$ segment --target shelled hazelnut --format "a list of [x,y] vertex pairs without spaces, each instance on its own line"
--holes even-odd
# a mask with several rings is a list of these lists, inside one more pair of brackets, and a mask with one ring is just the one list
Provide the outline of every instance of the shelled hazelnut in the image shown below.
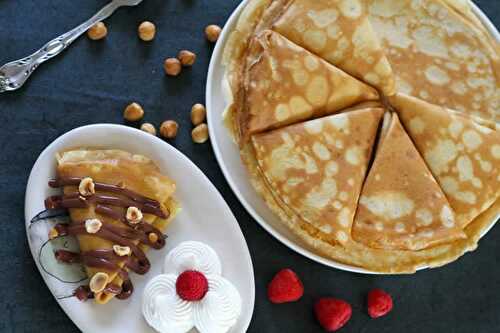
[[133,122],[142,119],[144,115],[144,111],[141,105],[135,102],[130,104],[126,107],[124,111],[123,116],[125,120]]
[[84,197],[92,196],[95,192],[95,185],[92,178],[88,177],[84,177],[80,182],[78,188],[79,194]]
[[164,69],[166,74],[171,76],[175,76],[179,75],[182,69],[182,65],[179,59],[175,58],[167,58],[164,62]]
[[105,288],[107,284],[109,279],[109,275],[107,273],[101,272],[97,272],[91,279],[89,285],[90,290],[95,293],[97,293],[102,292]]
[[141,130],[150,134],[156,136],[156,129],[153,124],[149,123],[143,123],[140,128]]
[[193,125],[196,126],[204,122],[206,118],[206,110],[204,105],[199,103],[195,104],[194,104],[191,110],[191,120]]
[[130,208],[129,206],[126,212],[126,220],[131,224],[137,224],[141,222],[143,218],[143,214],[142,214],[141,210],[136,207],[131,206]]
[[87,33],[88,37],[92,40],[99,40],[105,38],[107,34],[107,28],[106,26],[103,22],[99,22],[94,25],[88,29]]
[[218,39],[222,30],[218,25],[215,25],[211,24],[213,25],[208,25],[205,29],[205,34],[207,39],[211,42],[215,43]]
[[167,139],[172,139],[176,137],[177,136],[178,128],[179,126],[177,122],[172,120],[167,120],[162,123],[160,128],[160,132],[161,136]]
[[101,228],[102,226],[102,222],[98,219],[89,219],[85,221],[85,226],[86,232],[90,234],[94,234],[98,232]]
[[115,254],[122,257],[125,256],[129,256],[131,255],[131,251],[130,247],[127,246],[113,245],[113,250]]
[[179,53],[177,58],[178,58],[182,65],[183,66],[191,66],[195,63],[196,59],[196,54],[188,50],[181,50]]
[[208,126],[205,124],[201,124],[197,126],[192,130],[192,140],[196,143],[205,143],[208,139]]
[[141,40],[146,41],[150,41],[154,39],[156,33],[156,29],[155,25],[151,22],[147,21],[144,21],[139,25],[138,30],[138,35]]
[[152,232],[148,234],[148,238],[150,242],[151,243],[156,243],[158,240],[159,239],[157,234]]

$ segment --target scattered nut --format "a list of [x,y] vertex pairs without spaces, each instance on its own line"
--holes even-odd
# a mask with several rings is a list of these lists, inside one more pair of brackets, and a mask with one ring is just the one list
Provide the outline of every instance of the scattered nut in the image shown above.
[[160,132],[161,136],[168,139],[172,139],[176,137],[178,130],[179,126],[177,122],[172,120],[167,120],[162,123],[160,128]]
[[196,54],[188,50],[181,50],[178,55],[178,58],[183,66],[191,66],[195,63],[196,59]]
[[191,110],[191,120],[193,125],[196,126],[204,122],[206,117],[206,110],[204,105],[199,103],[195,104],[194,104]]
[[137,224],[141,222],[143,217],[141,210],[136,207],[128,207],[126,214],[126,217],[127,221],[131,224]]
[[102,222],[98,219],[89,219],[85,221],[85,228],[88,234],[94,234],[96,233],[100,230],[102,226]]
[[52,240],[58,237],[59,235],[59,234],[56,228],[51,228],[48,235],[49,240]]
[[222,30],[218,25],[208,25],[205,29],[205,34],[207,39],[211,42],[215,43],[218,39]]
[[103,272],[97,272],[91,279],[89,285],[91,291],[95,293],[99,293],[103,291],[108,283],[109,278],[108,274],[107,274]]
[[92,196],[95,192],[95,185],[92,178],[88,177],[84,177],[80,182],[78,188],[78,190],[81,196],[86,197]]
[[140,39],[144,41],[150,41],[154,39],[156,33],[156,29],[155,25],[151,22],[147,21],[144,21],[139,25],[138,30],[138,34]]
[[158,240],[159,239],[157,234],[155,233],[150,233],[148,234],[148,238],[151,244],[152,243],[156,243]]
[[107,29],[106,25],[102,22],[98,22],[90,28],[88,29],[87,33],[88,37],[92,40],[99,40],[104,38],[107,34]]
[[180,61],[176,58],[169,58],[164,61],[164,69],[166,74],[171,76],[175,76],[179,75],[182,69],[182,66]]
[[127,246],[113,245],[113,250],[116,255],[121,256],[129,256],[131,255],[131,251],[130,247]]
[[144,110],[140,104],[134,102],[134,103],[129,104],[125,109],[123,115],[124,119],[125,119],[132,122],[137,121],[143,118],[144,114]]
[[201,124],[197,126],[192,130],[192,140],[196,143],[203,143],[207,141],[208,139],[208,126],[205,124]]
[[150,123],[143,123],[140,128],[143,131],[153,135],[156,136],[156,128]]

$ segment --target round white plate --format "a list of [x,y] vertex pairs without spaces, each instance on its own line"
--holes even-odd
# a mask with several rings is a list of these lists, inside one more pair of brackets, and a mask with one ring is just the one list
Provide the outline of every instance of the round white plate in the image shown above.
[[[230,33],[233,29],[241,12],[248,1],[244,0],[235,10],[226,24],[213,53],[208,73],[206,95],[207,119],[211,141],[218,162],[231,188],[245,208],[262,227],[282,243],[297,252],[315,261],[331,267],[358,273],[377,274],[373,272],[353,266],[343,264],[317,254],[310,246],[296,236],[281,223],[278,218],[267,206],[264,201],[256,192],[249,181],[247,172],[240,159],[239,150],[237,146],[233,141],[223,123],[222,113],[226,106],[223,85],[224,68],[221,61],[224,47]],[[500,41],[500,34],[486,16],[478,7],[473,4],[472,9],[496,38]]]
[[[55,156],[57,152],[79,147],[91,147],[121,149],[149,157],[158,165],[162,172],[177,183],[177,190],[175,197],[181,204],[182,210],[167,230],[168,239],[166,247],[160,251],[150,250],[147,255],[151,262],[151,271],[143,276],[131,274],[135,290],[129,299],[122,301],[114,299],[106,305],[98,305],[91,301],[81,302],[74,297],[62,300],[58,299],[59,304],[81,331],[95,333],[154,332],[143,319],[141,309],[143,289],[148,281],[160,273],[165,255],[174,247],[183,241],[194,240],[203,242],[214,248],[220,257],[224,276],[234,284],[240,293],[243,301],[242,314],[231,332],[246,332],[253,313],[255,293],[253,266],[247,245],[236,219],[220,194],[203,173],[186,157],[176,149],[154,136],[135,129],[119,125],[100,124],[77,128],[58,138],[43,151],[33,167],[28,182],[25,201],[25,216],[27,229],[31,219],[44,208],[44,199],[54,192],[46,185],[49,179],[54,178],[56,165]],[[46,240],[49,229],[48,225],[39,235],[28,237],[31,251],[44,280],[55,297],[58,293],[57,285],[61,285],[42,270],[37,259],[38,255],[34,239],[40,237]]]

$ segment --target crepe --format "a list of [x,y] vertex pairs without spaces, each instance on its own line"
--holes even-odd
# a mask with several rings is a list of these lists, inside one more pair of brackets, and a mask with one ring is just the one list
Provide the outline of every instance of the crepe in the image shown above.
[[[463,12],[468,6],[451,1],[429,0],[414,1],[408,0],[364,0],[368,8],[369,19],[377,36],[380,40],[396,79],[396,88],[398,92],[417,97],[434,104],[443,106],[488,120],[500,122],[500,74],[499,43],[486,33],[486,29],[477,27],[478,22],[471,19],[473,13]],[[454,7],[449,7],[452,2]]]
[[297,44],[309,50],[348,73],[372,85],[387,95],[391,95],[394,91],[394,80],[390,65],[374,33],[362,1],[354,0],[292,0],[287,2],[286,6],[272,25],[272,29],[278,32]]
[[465,226],[494,203],[500,195],[500,134],[494,123],[488,123],[483,120],[481,125],[474,119],[446,109],[399,93],[389,101],[395,107],[405,127],[436,179],[444,190],[460,224]]
[[[143,221],[163,231],[176,214],[178,208],[176,203],[172,198],[176,186],[170,179],[160,173],[152,161],[141,155],[134,155],[127,152],[116,150],[95,150],[79,149],[60,153],[57,157],[57,173],[58,179],[80,178],[89,177],[96,183],[113,184],[159,202],[161,210],[166,215],[162,218],[151,214],[144,213]],[[69,211],[72,222],[99,219],[104,226],[109,225],[127,229],[123,222],[96,212],[96,205],[93,201],[85,208],[70,208]],[[114,243],[98,235],[90,234],[77,234],[81,253],[87,253],[91,251],[112,251]],[[118,270],[104,272],[109,275],[108,284],[122,287],[124,282]],[[95,295],[95,302],[102,304],[106,303],[116,295],[113,293],[104,291]],[[91,279],[97,272],[103,272],[103,269],[85,265],[87,274]],[[78,186],[63,186],[65,196],[79,191]],[[126,207],[112,207],[117,214],[125,214]],[[121,261],[118,265],[123,269],[126,261]],[[114,194],[109,192],[99,192],[99,194]],[[134,244],[139,245],[139,240],[133,240]],[[146,249],[146,245],[141,245],[142,250]]]
[[353,239],[370,247],[385,249],[420,250],[443,243],[451,242],[466,237],[459,225],[455,223],[454,215],[446,198],[405,131],[402,127],[396,114],[387,113],[384,122],[382,133],[374,161],[363,187],[355,220],[352,231]]
[[305,221],[326,234],[329,240],[344,243],[348,240],[360,190],[364,178],[383,109],[371,108],[321,118],[303,123],[256,135],[251,138],[260,170],[272,192],[277,196],[293,211]]
[[245,140],[252,134],[313,118],[335,113],[354,104],[366,101],[377,100],[379,96],[376,90],[350,76],[278,34],[269,30],[265,30],[257,36],[253,44],[252,55],[256,60],[248,70],[246,82],[246,95],[245,104],[239,114],[239,122],[240,136]]

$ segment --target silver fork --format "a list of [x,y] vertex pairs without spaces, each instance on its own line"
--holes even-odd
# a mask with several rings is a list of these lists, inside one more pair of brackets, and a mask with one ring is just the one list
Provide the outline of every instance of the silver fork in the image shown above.
[[92,26],[98,22],[107,18],[113,14],[116,9],[123,6],[136,6],[144,0],[114,0],[104,7],[91,18],[72,30],[46,43],[42,48],[29,56],[15,61],[10,62],[0,67],[0,92],[11,91],[18,89],[26,82],[29,77],[40,64],[56,56],[64,50],[76,39],[88,30]]

